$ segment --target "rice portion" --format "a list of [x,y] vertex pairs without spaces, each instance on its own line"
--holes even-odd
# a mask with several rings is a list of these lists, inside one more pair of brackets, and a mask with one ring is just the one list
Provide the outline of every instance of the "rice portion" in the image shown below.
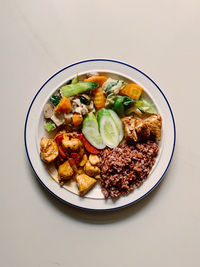
[[155,162],[155,160],[158,154],[159,148],[158,144],[154,140],[149,140],[129,145],[125,142],[121,144],[115,149],[106,148],[100,152],[100,161],[99,166],[101,169],[101,176],[102,180],[101,183],[102,191],[106,199],[109,197],[116,198],[122,195],[128,194],[130,192],[134,190],[134,188],[139,187],[147,177],[151,170]]

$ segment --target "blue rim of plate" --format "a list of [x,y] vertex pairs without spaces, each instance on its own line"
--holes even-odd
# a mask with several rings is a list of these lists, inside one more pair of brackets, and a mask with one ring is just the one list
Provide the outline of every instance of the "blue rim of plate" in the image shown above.
[[[142,199],[154,190],[157,185],[161,182],[165,175],[168,169],[173,157],[175,148],[176,138],[176,130],[175,121],[172,110],[166,97],[162,91],[159,87],[150,77],[140,70],[134,67],[129,64],[116,60],[108,59],[87,59],[89,60],[85,60],[74,63],[60,70],[54,74],[43,84],[34,97],[30,105],[26,116],[24,130],[24,138],[25,148],[28,159],[33,171],[41,184],[53,195],[58,199],[65,203],[66,203],[74,207],[79,208],[84,210],[97,211],[107,211],[120,209],[131,205],[137,202]],[[149,191],[139,198],[127,204],[118,207],[106,209],[97,209],[87,208],[76,205],[73,204],[65,200],[64,200],[57,195],[52,192],[42,181],[34,168],[30,159],[27,147],[26,136],[27,123],[30,111],[33,104],[36,98],[39,93],[48,82],[61,72],[73,66],[84,63],[89,62],[93,62],[95,61],[99,61],[106,62],[104,61],[111,62],[120,64],[131,68],[137,71],[143,75],[151,81],[161,93],[163,96],[169,108],[171,115],[173,123],[174,133],[174,138],[173,147],[169,162],[164,172],[158,181]]]

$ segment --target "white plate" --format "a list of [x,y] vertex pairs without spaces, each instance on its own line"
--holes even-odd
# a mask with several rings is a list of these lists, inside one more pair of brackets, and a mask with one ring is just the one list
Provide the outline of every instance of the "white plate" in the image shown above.
[[[174,118],[169,104],[164,94],[151,78],[141,71],[132,66],[125,63],[113,60],[103,59],[93,59],[75,63],[59,71],[49,78],[39,90],[32,101],[27,114],[24,131],[25,145],[28,158],[32,168],[39,180],[50,192],[61,200],[77,207],[92,210],[110,210],[120,208],[134,203],[144,197],[154,189],[162,179],[168,168],[173,156],[176,135]],[[39,145],[41,137],[45,135],[44,129],[43,112],[42,112],[44,105],[55,90],[60,86],[73,77],[76,73],[83,74],[92,71],[108,72],[122,76],[141,85],[155,104],[163,119],[162,134],[162,140],[159,145],[160,149],[156,162],[151,172],[144,183],[140,187],[129,194],[116,200],[109,199],[105,200],[102,196],[100,187],[96,186],[86,197],[79,197],[76,193],[76,189],[72,186],[67,189],[60,187],[54,180],[50,179],[49,173],[47,171],[44,163],[40,160],[39,151]],[[75,192],[75,193],[68,191],[70,190]]]

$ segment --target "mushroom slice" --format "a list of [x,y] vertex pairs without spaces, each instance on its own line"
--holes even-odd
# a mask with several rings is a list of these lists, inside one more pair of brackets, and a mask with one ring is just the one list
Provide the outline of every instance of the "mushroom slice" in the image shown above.
[[76,178],[77,183],[79,190],[79,195],[82,196],[86,194],[94,185],[97,181],[97,180],[91,177],[86,175],[87,174],[79,174],[81,175],[77,175]]
[[64,114],[59,113],[55,113],[55,111],[51,117],[51,119],[58,127],[63,124],[64,124],[65,121]]
[[48,104],[45,104],[43,111],[44,112],[44,116],[46,119],[50,119],[53,115],[54,110],[53,109],[52,105],[50,103],[46,103]]
[[162,119],[160,114],[157,113],[152,115],[149,118],[145,119],[145,121],[147,124],[151,132],[156,138],[159,142],[161,139],[161,131],[162,123]]

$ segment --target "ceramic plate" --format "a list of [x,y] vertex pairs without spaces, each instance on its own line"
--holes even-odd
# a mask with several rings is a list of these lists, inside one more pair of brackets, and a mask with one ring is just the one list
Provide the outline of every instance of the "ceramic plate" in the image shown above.
[[[32,101],[27,114],[24,133],[25,142],[25,146],[28,158],[32,168],[41,183],[54,195],[61,200],[76,207],[93,210],[110,210],[124,207],[134,203],[144,197],[154,189],[162,179],[167,170],[172,159],[175,145],[175,124],[171,108],[164,94],[154,81],[144,73],[136,68],[125,63],[113,60],[103,59],[93,59],[75,63],[59,71],[49,78],[39,90]],[[158,111],[161,115],[163,120],[162,131],[162,139],[159,145],[160,149],[156,162],[144,183],[138,188],[126,196],[123,196],[116,200],[109,199],[105,200],[101,192],[100,186],[96,185],[85,197],[78,196],[76,185],[72,182],[65,186],[65,188],[61,188],[57,182],[54,176],[54,170],[51,166],[47,169],[45,164],[40,160],[39,147],[41,137],[45,135],[44,127],[43,108],[53,92],[76,74],[82,75],[82,74],[95,71],[104,73],[108,73],[114,77],[117,76],[121,76],[128,80],[133,81],[142,86],[147,94],[152,100],[156,106]],[[50,176],[54,178],[55,179],[51,179]]]

